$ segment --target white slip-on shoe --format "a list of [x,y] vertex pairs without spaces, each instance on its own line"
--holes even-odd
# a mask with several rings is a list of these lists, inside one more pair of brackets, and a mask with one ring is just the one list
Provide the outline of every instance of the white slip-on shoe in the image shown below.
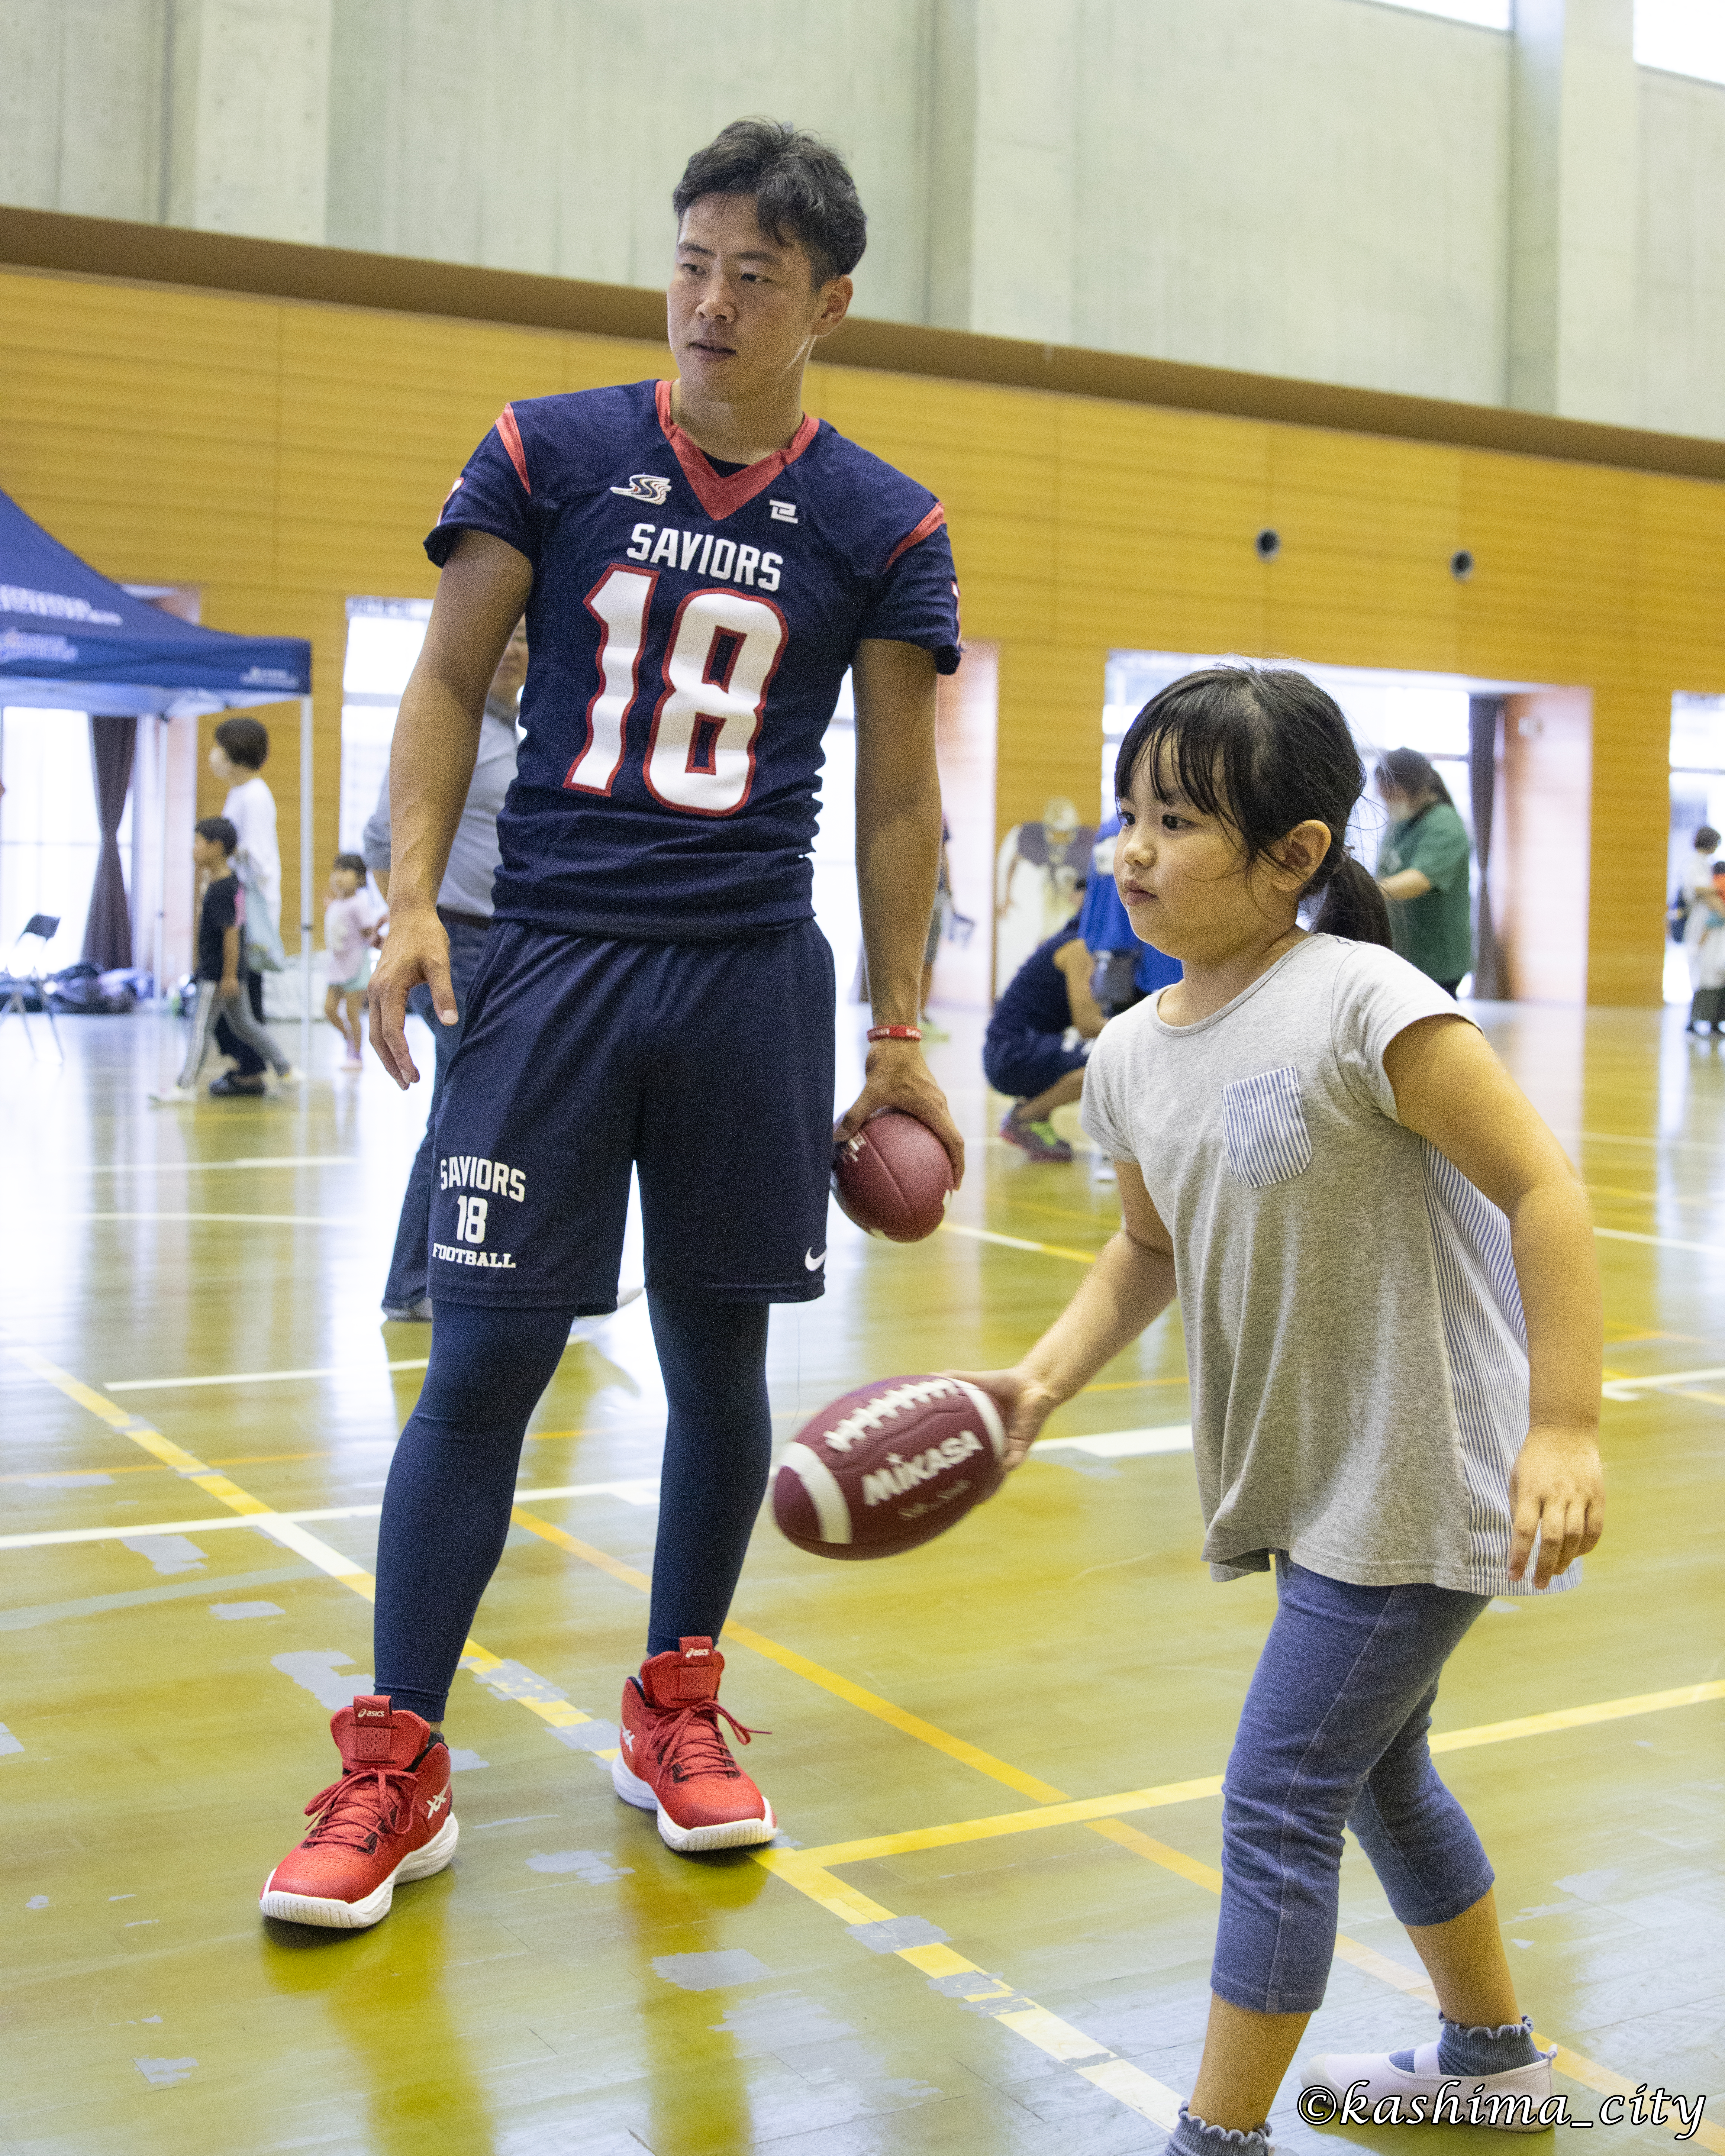
[[[1302,2092],[1327,2091],[1338,2100],[1332,2120],[1314,2120],[1302,2107],[1301,2115],[1313,2123],[1435,2123],[1486,2126],[1516,2132],[1546,2132],[1555,2123],[1551,2066],[1554,2052],[1543,2051],[1532,2064],[1484,2075],[1445,2074],[1438,2066],[1439,2044],[1432,2041],[1413,2050],[1411,2071],[1399,2068],[1389,2054],[1323,2055],[1301,2072]],[[1376,2116],[1378,2107],[1391,2097],[1398,2100],[1396,2112]]]

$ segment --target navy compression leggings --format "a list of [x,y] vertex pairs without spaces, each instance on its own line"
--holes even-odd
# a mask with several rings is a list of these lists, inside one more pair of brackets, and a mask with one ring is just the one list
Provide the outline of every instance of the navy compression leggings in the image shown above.
[[[525,1428],[567,1343],[572,1311],[486,1309],[438,1302],[426,1383],[393,1454],[380,1525],[374,1634],[377,1691],[431,1722],[439,1720],[479,1602],[504,1548]],[[721,1633],[770,1471],[771,1425],[764,1372],[768,1306],[651,1292],[648,1306],[669,1407],[648,1640],[649,1655],[675,1648],[681,1637]]]

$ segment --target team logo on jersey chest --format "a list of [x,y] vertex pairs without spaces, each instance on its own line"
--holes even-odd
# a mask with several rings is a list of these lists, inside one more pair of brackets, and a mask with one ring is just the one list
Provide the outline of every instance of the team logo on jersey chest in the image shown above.
[[614,494],[662,506],[668,499],[670,485],[670,479],[646,474],[632,475],[627,485],[613,486],[609,490]]

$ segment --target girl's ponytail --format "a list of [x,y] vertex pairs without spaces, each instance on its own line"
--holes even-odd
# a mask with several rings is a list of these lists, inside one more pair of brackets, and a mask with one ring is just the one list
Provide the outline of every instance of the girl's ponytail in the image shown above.
[[1322,905],[1312,925],[1313,932],[1388,947],[1392,943],[1387,904],[1376,880],[1359,861],[1345,855],[1322,887]]

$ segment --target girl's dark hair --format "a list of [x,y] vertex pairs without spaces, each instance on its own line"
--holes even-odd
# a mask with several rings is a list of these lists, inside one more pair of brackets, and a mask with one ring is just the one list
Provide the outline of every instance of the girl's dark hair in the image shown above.
[[1373,877],[1348,854],[1344,834],[1364,786],[1364,771],[1344,716],[1332,698],[1306,677],[1291,670],[1220,666],[1188,675],[1163,690],[1141,709],[1121,744],[1115,771],[1116,795],[1125,800],[1141,767],[1237,834],[1250,865],[1264,857],[1296,825],[1309,819],[1322,822],[1332,834],[1329,849],[1301,896],[1323,895],[1313,932],[1388,947],[1391,942],[1386,904]]
[[1404,747],[1386,752],[1374,767],[1373,778],[1382,789],[1394,792],[1412,801],[1427,795],[1453,808],[1455,804],[1445,783],[1430,761],[1420,752]]
[[1719,845],[1721,834],[1712,827],[1705,824],[1694,831],[1693,844],[1697,850],[1711,851]]
[[234,717],[222,721],[214,730],[213,738],[234,764],[255,770],[260,769],[267,759],[270,748],[269,732],[259,721],[246,717]]
[[673,193],[672,205],[679,220],[694,203],[710,193],[752,195],[761,233],[782,244],[793,239],[807,249],[817,286],[851,271],[865,250],[866,218],[845,160],[819,136],[783,121],[749,117],[730,123],[713,141],[691,157]]
[[363,882],[367,874],[367,865],[362,855],[350,852],[341,852],[335,855],[332,865],[335,870],[345,870],[357,875]]

